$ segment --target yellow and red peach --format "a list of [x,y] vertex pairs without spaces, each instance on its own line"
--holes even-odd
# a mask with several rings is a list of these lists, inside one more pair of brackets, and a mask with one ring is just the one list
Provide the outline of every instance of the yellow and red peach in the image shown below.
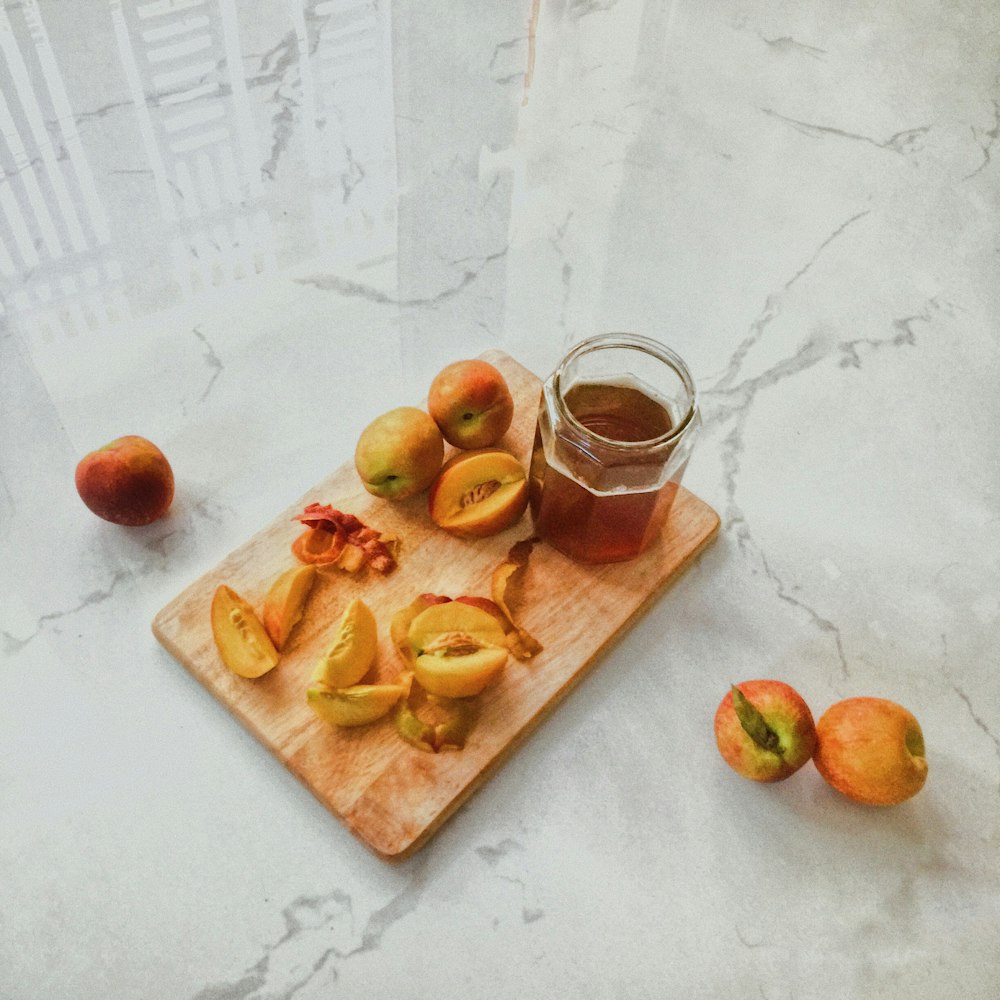
[[817,744],[813,761],[824,780],[840,793],[857,802],[870,805],[896,805],[916,795],[924,786],[928,772],[923,735],[918,721],[909,710],[891,700],[869,697],[854,697],[837,702],[825,711],[817,724]]
[[355,466],[365,488],[370,494],[391,500],[402,500],[421,492],[431,484],[441,467],[444,456],[444,443],[437,425],[426,412],[415,407],[402,406],[376,417],[361,433],[355,449]]
[[75,484],[79,495],[86,506],[100,518],[119,525],[138,526],[150,524],[166,514],[174,497],[174,478],[171,465],[158,447],[144,437],[127,434],[84,456],[75,469]]
[[428,409],[448,444],[465,449],[477,449],[495,444],[510,427],[514,411],[514,402],[507,383],[501,372],[492,365],[482,360],[461,360],[447,366],[433,379],[428,396]]
[[719,752],[732,769],[745,778],[762,782],[782,781],[801,768],[811,757],[816,744],[816,731],[812,715],[806,703],[796,690],[782,681],[763,679],[743,682],[732,687],[719,704],[714,721],[715,736]]

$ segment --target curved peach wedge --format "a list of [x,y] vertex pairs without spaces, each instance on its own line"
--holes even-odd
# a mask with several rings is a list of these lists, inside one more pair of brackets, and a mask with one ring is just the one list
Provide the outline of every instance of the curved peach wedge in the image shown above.
[[408,640],[414,657],[413,669],[416,680],[429,693],[447,698],[460,698],[478,695],[499,673],[508,659],[504,631],[497,619],[482,609],[461,602],[451,601],[430,606],[416,616],[409,625]]
[[304,565],[290,568],[277,577],[266,595],[261,614],[263,625],[276,649],[280,651],[283,647],[297,623],[301,620],[307,599],[315,581],[317,571],[314,565]]
[[377,652],[377,625],[370,608],[360,599],[351,599],[338,624],[334,640],[318,660],[312,675],[312,681],[322,683],[333,689],[345,688],[357,684],[374,664]]
[[384,717],[408,691],[407,683],[358,685],[335,689],[319,683],[307,689],[307,703],[317,716],[325,722],[341,727],[355,727],[369,724]]
[[221,657],[226,666],[237,675],[247,678],[257,678],[271,670],[278,664],[279,655],[259,618],[246,600],[226,585],[220,585],[214,593],[211,608],[211,623],[213,637]]
[[528,502],[528,482],[524,467],[511,453],[495,448],[484,448],[457,454],[445,464],[431,486],[428,500],[430,516],[434,523],[456,536],[468,538],[480,538],[495,534],[515,524],[525,512]]

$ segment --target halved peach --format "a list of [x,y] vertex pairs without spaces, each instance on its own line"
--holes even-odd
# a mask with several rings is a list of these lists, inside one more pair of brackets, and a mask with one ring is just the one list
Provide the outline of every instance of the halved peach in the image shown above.
[[528,502],[528,481],[524,467],[511,453],[495,448],[486,448],[460,453],[445,463],[431,487],[428,500],[431,519],[440,527],[459,537],[478,538],[496,534],[517,522],[525,512]]
[[331,688],[324,684],[314,684],[307,689],[307,703],[317,716],[324,721],[340,727],[354,727],[368,724],[384,717],[408,691],[409,684],[403,681],[393,684],[354,685],[342,688]]
[[306,601],[316,578],[316,568],[312,565],[303,565],[290,568],[278,576],[267,593],[262,610],[262,622],[276,649],[281,650],[295,626],[302,618]]
[[279,655],[263,625],[250,604],[227,585],[219,585],[214,594],[211,606],[211,622],[213,637],[221,657],[226,666],[240,677],[257,678],[271,670],[278,664]]
[[394,613],[390,622],[390,636],[393,646],[403,659],[407,666],[411,668],[415,657],[409,643],[409,629],[412,622],[421,612],[432,605],[449,602],[451,598],[441,595],[436,595],[429,593],[423,593],[413,600],[410,604]]
[[470,697],[479,694],[498,674],[508,658],[503,628],[495,617],[482,609],[462,602],[451,601],[428,607],[413,618],[408,631],[408,641],[413,657],[413,668],[416,680],[429,693],[448,698]]
[[377,652],[377,625],[370,608],[360,599],[351,599],[338,624],[334,640],[318,660],[312,675],[312,681],[322,683],[333,689],[345,688],[358,683],[374,664]]

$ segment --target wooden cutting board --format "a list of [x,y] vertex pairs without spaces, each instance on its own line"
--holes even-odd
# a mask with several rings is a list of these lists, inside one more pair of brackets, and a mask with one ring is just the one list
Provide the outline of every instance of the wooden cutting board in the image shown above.
[[[530,515],[500,535],[478,541],[457,540],[432,524],[426,511],[426,494],[395,504],[368,495],[350,460],[166,605],[151,623],[155,637],[348,827],[381,858],[398,861],[421,846],[591,667],[609,645],[718,532],[719,515],[688,491],[679,490],[667,529],[651,550],[632,562],[593,567],[576,564],[544,544],[535,545],[513,612],[517,621],[545,647],[535,659],[523,662],[510,658],[498,682],[477,697],[478,717],[464,748],[436,754],[419,750],[397,737],[390,717],[359,729],[337,729],[315,718],[304,697],[309,677],[351,597],[360,597],[373,610],[380,629],[379,657],[369,682],[392,681],[404,666],[388,640],[391,615],[422,593],[489,596],[491,574],[515,542],[531,535]],[[255,681],[237,677],[221,663],[211,633],[209,607],[216,585],[225,582],[259,609],[272,580],[295,562],[289,547],[302,528],[292,517],[313,501],[330,504],[402,539],[398,568],[386,577],[365,569],[352,576],[336,569],[320,573],[303,617],[274,670]],[[481,356],[504,372],[515,400],[515,421],[500,444],[528,465],[541,384],[537,377],[501,351]]]

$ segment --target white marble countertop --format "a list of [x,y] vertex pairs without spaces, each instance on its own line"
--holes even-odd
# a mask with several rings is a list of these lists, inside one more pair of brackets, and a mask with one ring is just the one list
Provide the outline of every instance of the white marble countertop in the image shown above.
[[[1000,98],[997,5],[970,1],[534,0],[445,6],[407,0],[6,0],[0,19],[0,579],[0,997],[240,1000],[347,998],[877,998],[995,1000],[1000,959],[1000,482],[997,447],[1000,304]],[[649,333],[679,350],[696,373],[706,425],[685,483],[722,515],[720,538],[651,608],[519,750],[411,860],[391,866],[372,855],[152,638],[149,621],[164,604],[346,459],[365,423],[397,401],[418,402],[443,364],[499,347],[543,377],[576,339],[614,328]],[[828,789],[811,766],[776,787],[741,781],[716,753],[713,713],[730,682],[764,676],[792,682],[817,712],[851,694],[886,696],[913,710],[925,731],[931,775],[919,796],[890,810],[859,807]],[[149,436],[169,455],[179,486],[169,517],[144,529],[121,529],[93,518],[74,492],[73,468],[85,452],[125,432]]]

